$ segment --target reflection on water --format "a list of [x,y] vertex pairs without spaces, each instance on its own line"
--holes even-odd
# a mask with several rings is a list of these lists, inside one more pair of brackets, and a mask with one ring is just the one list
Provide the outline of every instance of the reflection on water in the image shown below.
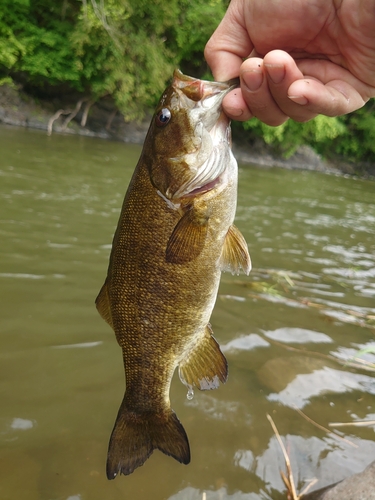
[[271,414],[288,449],[299,487],[313,477],[319,478],[316,489],[359,471],[375,458],[374,427],[347,427],[339,429],[346,442],[313,426],[297,412],[296,407],[327,429],[329,423],[375,419],[374,347],[375,319],[375,187],[374,182],[323,175],[318,173],[241,167],[239,201],[236,223],[248,240],[254,268],[249,278],[224,274],[211,325],[229,361],[229,381],[217,391],[202,393],[197,390],[190,401],[176,376],[171,387],[172,404],[189,435],[193,462],[185,467],[158,452],[132,475],[107,482],[104,471],[108,439],[123,391],[122,358],[113,334],[97,314],[93,301],[105,277],[111,240],[126,187],[141,148],[80,137],[47,136],[36,131],[0,128],[1,161],[0,166],[0,279],[2,298],[0,349],[0,462],[0,498],[92,500],[131,498],[137,500],[154,498],[170,500],[215,499],[251,500],[285,498],[279,472],[284,460],[265,414]]
[[302,408],[306,406],[313,397],[325,394],[336,393],[344,393],[350,391],[356,390],[375,395],[375,388],[374,379],[366,375],[347,373],[327,367],[320,369],[315,369],[312,373],[306,374],[296,374],[294,379],[282,390],[276,394],[270,394],[267,398],[271,401],[277,401],[285,405],[293,407]]

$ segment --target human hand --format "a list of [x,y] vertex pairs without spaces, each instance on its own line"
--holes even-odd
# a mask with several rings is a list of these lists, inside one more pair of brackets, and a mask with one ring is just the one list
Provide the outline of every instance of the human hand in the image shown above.
[[223,81],[240,76],[241,88],[233,90],[224,99],[223,106],[226,113],[232,119],[244,121],[254,116],[269,125],[280,125],[289,118],[303,123],[318,115],[337,116],[351,112],[363,106],[370,97],[375,97],[375,0],[232,0],[224,18],[206,45],[205,56],[216,80]]

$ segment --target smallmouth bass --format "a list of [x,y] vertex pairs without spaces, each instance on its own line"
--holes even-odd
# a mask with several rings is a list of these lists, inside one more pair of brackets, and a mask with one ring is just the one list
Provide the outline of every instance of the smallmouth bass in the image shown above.
[[178,367],[180,378],[191,393],[195,387],[201,390],[215,389],[227,380],[227,362],[212,334],[209,321],[217,295],[221,271],[250,273],[251,263],[245,239],[233,224],[237,199],[237,164],[231,151],[230,124],[221,107],[222,99],[234,86],[229,83],[208,82],[192,78],[175,71],[172,83],[163,93],[151,122],[141,155],[128,188],[113,241],[107,277],[96,301],[97,310],[113,329],[123,353],[126,389],[110,439],[107,461],[107,478],[114,479],[118,473],[127,475],[143,464],[156,448],[184,464],[190,463],[190,448],[185,430],[170,406],[169,391],[174,370]]

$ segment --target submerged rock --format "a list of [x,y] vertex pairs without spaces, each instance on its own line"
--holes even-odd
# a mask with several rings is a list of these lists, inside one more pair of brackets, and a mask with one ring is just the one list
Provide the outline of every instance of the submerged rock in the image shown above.
[[257,377],[260,383],[266,387],[270,391],[277,393],[281,391],[300,374],[308,374],[320,369],[324,368],[327,364],[326,360],[308,356],[300,355],[301,356],[281,357],[268,360],[257,372]]

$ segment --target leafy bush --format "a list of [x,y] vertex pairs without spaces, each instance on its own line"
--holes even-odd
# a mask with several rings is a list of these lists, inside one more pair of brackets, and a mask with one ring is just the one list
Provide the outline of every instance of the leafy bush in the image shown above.
[[341,117],[340,120],[345,127],[345,131],[340,141],[334,141],[334,152],[354,159],[371,161],[375,161],[375,100],[371,99],[365,106],[354,113]]
[[249,130],[257,136],[262,136],[266,143],[274,145],[277,150],[282,154],[287,157],[291,156],[301,144],[308,144],[314,147],[319,153],[326,154],[329,150],[333,140],[340,137],[344,136],[346,132],[346,127],[339,118],[331,118],[323,115],[319,115],[311,121],[304,123],[298,123],[292,120],[287,121],[279,127],[271,127],[255,119],[249,121],[243,124],[244,130]]
[[46,85],[52,87],[64,84],[74,90],[85,93],[90,99],[96,100],[108,95],[112,96],[117,106],[127,119],[141,118],[146,108],[154,106],[176,67],[200,54],[201,62],[204,44],[225,12],[223,0],[168,0],[139,0],[135,2],[128,0],[64,0],[62,4],[49,0],[2,0],[2,9],[0,13],[0,76],[25,77],[29,88],[45,89]]

